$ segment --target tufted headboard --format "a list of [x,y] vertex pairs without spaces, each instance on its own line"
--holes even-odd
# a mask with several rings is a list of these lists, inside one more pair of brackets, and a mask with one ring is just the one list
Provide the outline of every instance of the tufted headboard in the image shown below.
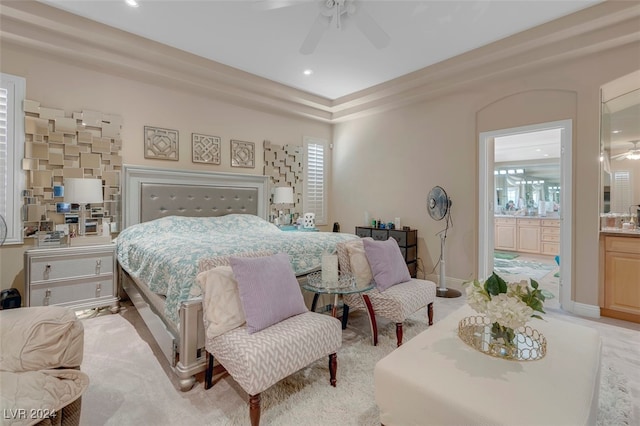
[[267,176],[226,173],[200,172],[163,169],[124,165],[123,170],[122,194],[123,204],[123,229],[131,225],[171,215],[198,217],[220,216],[232,213],[244,213],[253,214],[267,219]]

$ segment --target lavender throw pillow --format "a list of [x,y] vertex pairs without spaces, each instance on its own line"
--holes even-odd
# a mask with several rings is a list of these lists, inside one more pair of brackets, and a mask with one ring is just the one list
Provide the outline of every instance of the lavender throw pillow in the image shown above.
[[377,289],[382,292],[394,285],[411,280],[407,266],[397,243],[392,237],[385,241],[378,241],[367,239],[363,239],[365,254],[370,266]]
[[300,287],[289,261],[289,256],[284,252],[271,256],[252,258],[230,257],[230,262],[238,287],[240,299],[243,307],[247,325],[247,332],[251,334],[266,328],[292,316],[300,314],[308,311],[303,299]]

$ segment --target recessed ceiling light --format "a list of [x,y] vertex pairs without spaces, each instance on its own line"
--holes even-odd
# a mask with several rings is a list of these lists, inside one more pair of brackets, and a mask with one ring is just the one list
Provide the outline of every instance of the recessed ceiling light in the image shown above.
[[542,149],[538,148],[537,147],[536,152],[541,152],[541,150]]
[[619,130],[613,130],[612,133],[615,134],[621,133],[621,131]]
[[304,75],[308,76],[312,74],[313,74],[313,70],[309,69],[305,69],[303,72]]
[[549,156],[549,154],[545,154],[542,156],[547,157]]
[[137,0],[125,0],[125,2],[128,6],[133,7],[137,7],[139,6],[139,2],[138,4]]

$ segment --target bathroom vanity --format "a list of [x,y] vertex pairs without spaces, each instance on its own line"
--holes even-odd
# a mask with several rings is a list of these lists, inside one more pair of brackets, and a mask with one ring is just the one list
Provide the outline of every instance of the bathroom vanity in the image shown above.
[[494,220],[494,234],[495,238],[494,245],[495,249],[535,254],[551,255],[554,256],[559,254],[560,250],[560,221],[559,217],[525,216],[503,215],[495,215]]
[[614,318],[640,323],[640,230],[606,230],[600,232],[600,267],[601,293],[600,297],[601,303],[601,315]]

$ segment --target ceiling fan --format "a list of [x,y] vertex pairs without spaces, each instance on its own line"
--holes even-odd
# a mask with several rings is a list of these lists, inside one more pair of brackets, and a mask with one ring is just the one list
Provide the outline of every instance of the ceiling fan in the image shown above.
[[[343,20],[352,20],[363,34],[376,48],[381,49],[387,46],[390,41],[390,37],[380,26],[367,12],[360,1],[354,0],[322,0],[318,2],[320,11],[299,50],[301,54],[307,55],[314,52],[324,33],[332,26],[338,29],[343,29]],[[301,4],[299,0],[273,0],[257,2],[261,9],[267,10],[293,6]]]
[[627,159],[632,160],[640,160],[640,148],[638,148],[638,143],[640,143],[640,140],[636,140],[634,141],[630,141],[634,146],[626,152],[624,153],[615,155],[611,157],[611,158],[615,160],[620,161]]

